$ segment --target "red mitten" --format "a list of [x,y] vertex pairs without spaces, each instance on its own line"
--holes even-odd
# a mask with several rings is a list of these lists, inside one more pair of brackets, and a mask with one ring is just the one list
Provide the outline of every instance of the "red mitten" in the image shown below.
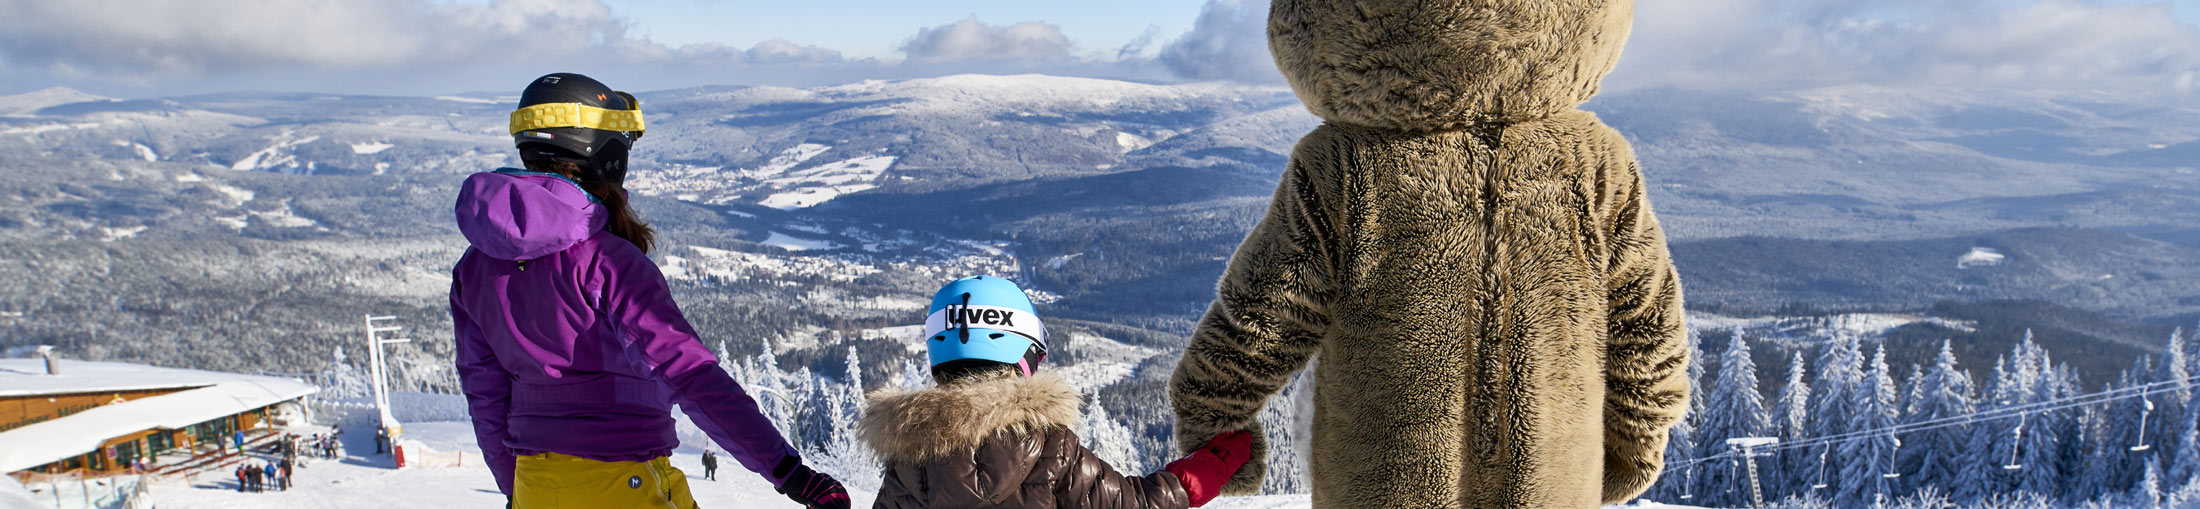
[[1167,465],[1164,469],[1176,475],[1185,489],[1191,507],[1201,507],[1216,497],[1223,487],[1250,458],[1252,438],[1247,431],[1236,431],[1217,436],[1204,448]]

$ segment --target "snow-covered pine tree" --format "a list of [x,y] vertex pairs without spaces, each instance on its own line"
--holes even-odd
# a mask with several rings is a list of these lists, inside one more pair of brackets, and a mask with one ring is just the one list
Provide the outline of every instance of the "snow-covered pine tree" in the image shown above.
[[904,360],[894,379],[890,381],[890,386],[906,391],[914,391],[921,390],[929,386],[931,382],[930,369],[915,356]]
[[772,351],[769,338],[759,339],[760,350],[757,355],[735,364],[742,368],[731,373],[758,404],[760,410],[773,424],[782,436],[792,440],[797,440],[799,399],[807,396],[806,391],[796,391],[789,386],[791,376],[781,370]]
[[791,434],[785,437],[799,449],[806,451],[815,450],[832,431],[825,402],[829,400],[827,387],[831,384],[820,375],[812,372],[808,366],[800,366],[789,377],[787,389],[789,402],[794,424]]
[[[1842,435],[1853,430],[1853,418],[1859,411],[1854,405],[1860,398],[1851,393],[1866,391],[1862,385],[1864,360],[1860,350],[1860,339],[1852,334],[1838,332],[1826,344],[1814,367],[1817,377],[1811,383],[1812,408],[1809,414],[1811,436],[1826,437]],[[1854,481],[1841,478],[1854,456],[1841,453],[1842,443],[1830,444],[1830,451],[1820,451],[1821,458],[1813,464],[1808,475],[1815,479],[1822,478],[1830,485],[1826,492],[1835,491],[1841,483]],[[1825,499],[1837,499],[1833,493],[1825,493]]]
[[1890,501],[1899,496],[1889,484],[1894,480],[1883,476],[1896,468],[1894,457],[1898,446],[1892,430],[1899,416],[1897,410],[1897,389],[1885,361],[1885,348],[1881,345],[1873,357],[1859,387],[1847,392],[1850,407],[1855,409],[1849,429],[1856,431],[1882,430],[1839,442],[1835,447],[1838,454],[1848,461],[1842,462],[1835,500],[1838,505],[1856,507]]
[[[2186,412],[2195,392],[2183,385],[2173,385],[2171,390],[2149,397],[2156,403],[2147,425],[2151,428],[2147,434],[2150,441],[2158,437],[2164,440],[2174,440],[2182,430]],[[2184,348],[2185,342],[2180,328],[2173,331],[2165,345],[2164,356],[2158,364],[2158,371],[2153,382],[2160,383],[2178,383],[2192,378],[2190,354]],[[2165,446],[2159,455],[2164,465],[2174,465],[2179,459],[2175,454],[2175,449]]]
[[1081,443],[1097,457],[1126,476],[1144,475],[1147,471],[1130,430],[1111,416],[1096,394],[1089,398],[1083,417]]
[[[2019,455],[2026,468],[2018,472],[2016,489],[2051,498],[2063,495],[2062,458],[2063,435],[2076,427],[2067,410],[2050,410],[2032,413],[2032,422],[2020,446]],[[2033,372],[2039,373],[2039,377],[2030,381],[2030,389],[2023,398],[2023,404],[2036,404],[2054,399],[2057,395],[2061,377],[2059,372],[2044,367],[2050,360],[2044,353],[2029,356],[2028,362],[2036,363]]]
[[[1904,438],[1903,454],[1911,460],[1904,464],[1908,485],[1919,487],[1934,486],[1944,493],[1954,493],[1960,481],[1959,476],[1965,468],[1984,468],[1984,465],[1963,465],[1961,453],[1970,441],[1971,426],[1957,425],[1936,428],[1913,433]],[[1948,420],[1971,414],[1975,411],[1971,383],[1966,373],[1959,368],[1950,341],[1944,341],[1931,369],[1923,374],[1917,384],[1921,392],[1911,403],[1903,421],[1909,424]]]
[[2178,479],[2190,482],[2200,479],[2200,412],[2188,412],[2188,416],[2177,441],[2177,450],[2174,456],[2179,458],[2169,471],[2169,479]]
[[1704,359],[1700,346],[1700,336],[1694,328],[1690,328],[1687,337],[1688,358],[1700,360],[1688,364],[1687,373],[1691,396],[1688,411],[1669,432],[1669,439],[1665,457],[1668,468],[1642,498],[1661,501],[1693,501],[1692,495],[1695,473],[1703,467],[1691,463],[1696,451],[1695,429],[1702,416],[1705,400],[1702,389]]
[[[1800,352],[1794,352],[1786,381],[1770,410],[1772,430],[1783,443],[1793,443],[1809,435],[1808,422],[1810,392],[1807,383],[1805,362]],[[1809,477],[1809,470],[1817,464],[1817,448],[1778,449],[1773,458],[1761,464],[1768,499],[1778,500],[1807,491],[1816,481]]]
[[[1903,388],[1897,407],[1897,423],[1910,423],[1910,416],[1914,414],[1915,406],[1923,397],[1924,389],[1922,385],[1923,377],[1922,367],[1918,364],[1912,363],[1907,377],[1903,379]],[[1924,450],[1913,447],[1897,449],[1894,469],[1899,472],[1914,473],[1923,459]],[[1889,481],[1893,491],[1907,494],[1914,491],[1917,479],[1912,475],[1906,475]],[[1904,443],[1909,443],[1912,437],[1907,433],[1897,433],[1896,439]]]
[[1259,416],[1266,442],[1271,448],[1266,460],[1267,473],[1262,480],[1261,494],[1307,493],[1311,490],[1308,466],[1303,455],[1297,453],[1296,448],[1300,441],[1299,412],[1312,410],[1299,408],[1308,371],[1302,371],[1296,375],[1275,395],[1270,397]]
[[[2010,457],[2005,454],[1997,454],[1996,445],[2007,439],[2012,426],[2017,424],[2006,419],[1972,424],[1966,444],[1960,451],[1956,481],[1952,487],[1951,497],[1959,503],[1971,504],[2001,494],[2009,476],[2003,474],[2002,466],[2009,463]],[[1989,401],[1979,405],[1978,411],[1988,411]]]
[[[2071,465],[2071,472],[2089,473],[2099,470],[2100,450],[2106,442],[2106,406],[2089,406],[2079,407],[2080,425],[2077,441],[2065,447],[2071,455],[2066,464]],[[2066,484],[2065,493],[2068,500],[2089,501],[2096,500],[2102,492],[2103,483],[2100,475],[2073,475]],[[2104,386],[2104,391],[2114,386]]]
[[[1697,457],[1712,457],[1731,450],[1726,440],[1737,438],[1768,436],[1773,428],[1758,387],[1757,375],[1746,336],[1736,329],[1728,346],[1719,359],[1718,372],[1713,379],[1700,426],[1697,431],[1698,444]],[[1746,505],[1749,500],[1749,481],[1738,457],[1707,463],[1697,476],[1699,480],[1696,492],[1702,500],[1691,503],[1717,505]]]
[[860,361],[855,347],[851,345],[846,349],[845,360],[847,368],[842,379],[836,383],[821,381],[814,392],[824,398],[813,408],[823,416],[824,430],[813,434],[812,438],[819,447],[816,454],[805,455],[815,467],[844,480],[856,489],[865,488],[875,490],[880,462],[873,451],[853,432],[859,425],[863,410],[863,384],[860,371]]
[[[2091,498],[2078,492],[2086,487],[2078,479],[2085,466],[2087,456],[2101,443],[2094,439],[2098,436],[2098,408],[2091,406],[2063,409],[2059,411],[2060,428],[2056,430],[2058,446],[2058,468],[2066,475],[2060,480],[2061,488],[2057,496],[2068,503],[2079,503]],[[2052,380],[2051,391],[2053,401],[2068,401],[2078,396],[2082,391],[2081,386],[2082,380],[2076,369],[2068,364],[2060,364],[2055,367],[2056,375]]]
[[2163,497],[2165,493],[2164,478],[2159,459],[2151,455],[2147,455],[2140,479],[2132,494],[2135,506],[2142,507],[2157,508],[2162,507]]
[[[2103,442],[2098,449],[2096,459],[2088,464],[2096,465],[2093,474],[2101,479],[2101,490],[2108,493],[2122,493],[2132,489],[2144,468],[2144,455],[2127,449],[2141,440],[2140,420],[2148,397],[2120,398],[2109,404],[2102,417],[2104,422]],[[2118,388],[2133,388],[2143,383],[2144,374],[2150,372],[2152,364],[2147,357],[2135,358],[2133,368],[2120,374]]]

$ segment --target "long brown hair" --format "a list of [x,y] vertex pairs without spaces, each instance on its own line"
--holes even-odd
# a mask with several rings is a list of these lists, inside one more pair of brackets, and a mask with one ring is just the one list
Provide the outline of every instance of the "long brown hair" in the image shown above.
[[573,179],[585,191],[596,197],[610,213],[605,229],[615,235],[628,241],[646,253],[654,247],[654,231],[632,208],[626,193],[617,182],[583,180],[584,172],[580,162],[568,159],[549,157],[535,157],[532,152],[522,151],[526,170],[558,174]]

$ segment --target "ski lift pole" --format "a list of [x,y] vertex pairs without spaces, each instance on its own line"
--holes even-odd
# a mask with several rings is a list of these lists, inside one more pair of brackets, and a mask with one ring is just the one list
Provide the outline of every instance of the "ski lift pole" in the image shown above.
[[2137,452],[2141,452],[2151,449],[2150,445],[2146,443],[2146,423],[2150,413],[2154,409],[2154,405],[2149,398],[2142,397],[2143,406],[2138,428],[2139,432],[2136,443],[2127,450]]
[[1811,486],[1811,490],[1819,490],[1827,488],[1829,486],[1826,481],[1826,471],[1828,464],[1828,457],[1830,453],[1830,441],[1822,448],[1821,457],[1821,464],[1819,465],[1817,482]]
[[1753,509],[1760,509],[1766,506],[1758,476],[1758,470],[1753,458],[1760,455],[1752,451],[1754,447],[1774,445],[1778,443],[1780,439],[1773,437],[1741,437],[1727,440],[1727,444],[1736,448],[1742,457],[1749,477]]
[[365,320],[368,336],[370,359],[370,376],[374,399],[378,412],[378,429],[386,431],[388,444],[394,456],[399,458],[399,466],[402,467],[402,454],[396,452],[397,439],[401,434],[401,424],[394,418],[390,409],[388,393],[388,371],[386,365],[387,356],[383,350],[383,344],[404,343],[411,342],[410,338],[384,339],[378,335],[382,332],[391,332],[404,329],[400,326],[390,326],[378,327],[374,323],[378,321],[395,320],[395,316],[378,316],[366,315]]

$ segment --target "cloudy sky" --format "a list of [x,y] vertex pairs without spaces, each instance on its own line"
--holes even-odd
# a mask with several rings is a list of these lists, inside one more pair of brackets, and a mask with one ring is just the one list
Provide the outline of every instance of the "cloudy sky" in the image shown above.
[[[735,1],[731,0],[0,0],[0,95],[62,85],[105,95],[137,97],[251,90],[420,95],[509,90],[544,72],[569,71],[598,74],[621,89],[652,90],[712,84],[813,85],[962,73],[1041,73],[1164,82],[1202,80],[1277,83],[1263,37],[1266,2],[1255,0],[1113,0],[1102,2],[900,0]],[[1646,0],[1639,3],[1633,39],[1608,88],[1679,87],[1958,86],[2102,90],[2190,99],[2200,75],[2200,0]]]

